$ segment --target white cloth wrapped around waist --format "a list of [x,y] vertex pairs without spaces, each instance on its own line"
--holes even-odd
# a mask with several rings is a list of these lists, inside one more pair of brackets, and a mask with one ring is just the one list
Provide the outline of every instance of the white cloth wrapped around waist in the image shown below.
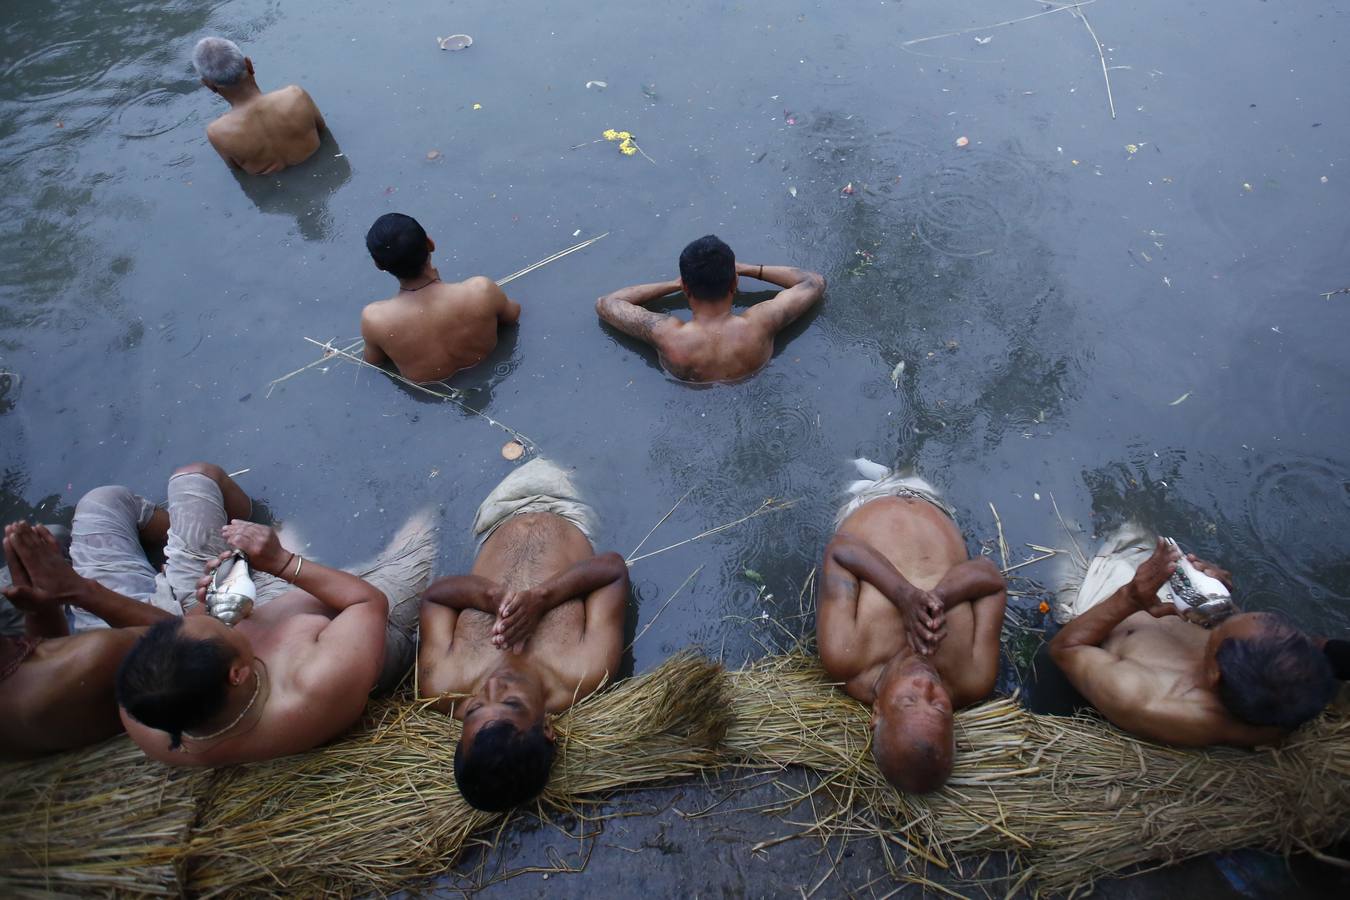
[[528,513],[545,512],[556,514],[574,525],[593,543],[597,525],[596,515],[591,506],[580,497],[568,473],[552,461],[537,457],[511,473],[483,501],[476,514],[472,529],[478,546],[482,546],[495,530],[512,517]]
[[870,501],[885,497],[910,497],[923,500],[935,506],[955,521],[955,512],[941,497],[940,493],[933,485],[917,475],[904,475],[873,461],[861,457],[851,461],[861,478],[847,485],[846,492],[849,497],[837,513],[835,523],[836,528],[850,515]]

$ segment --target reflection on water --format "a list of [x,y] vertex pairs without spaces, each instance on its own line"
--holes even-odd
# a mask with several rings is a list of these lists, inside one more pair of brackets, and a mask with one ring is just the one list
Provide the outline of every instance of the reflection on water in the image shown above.
[[[1094,524],[1098,537],[1126,521],[1137,521],[1177,540],[1189,551],[1211,559],[1234,573],[1238,597],[1244,609],[1279,609],[1313,630],[1340,620],[1350,599],[1350,569],[1339,536],[1350,530],[1350,470],[1328,460],[1286,456],[1277,461],[1233,468],[1199,454],[1171,451],[1154,458],[1149,454],[1137,454],[1135,459],[1083,473],[1093,501]],[[1192,484],[1203,481],[1205,470],[1224,472],[1233,488],[1207,500],[1197,500]],[[1227,497],[1247,498],[1236,508],[1230,508]]]
[[315,154],[302,163],[275,175],[255,176],[236,169],[231,170],[243,191],[262,213],[292,217],[301,236],[310,241],[328,241],[334,225],[329,210],[329,200],[351,178],[352,167],[331,133],[326,131]]

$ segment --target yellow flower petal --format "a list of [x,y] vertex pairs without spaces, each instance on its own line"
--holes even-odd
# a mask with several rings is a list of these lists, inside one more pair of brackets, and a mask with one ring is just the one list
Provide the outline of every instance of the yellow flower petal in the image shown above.
[[478,110],[482,109],[482,105],[478,103],[474,103],[472,106],[473,111],[474,110]]
[[621,153],[628,156],[634,155],[637,151],[636,145],[629,144],[625,143],[626,144],[621,144],[619,148]]
[[603,137],[607,140],[612,141],[619,139],[619,133],[613,129],[606,129],[603,133]]
[[620,139],[627,140],[632,138],[632,134],[627,131],[619,131],[617,134]]

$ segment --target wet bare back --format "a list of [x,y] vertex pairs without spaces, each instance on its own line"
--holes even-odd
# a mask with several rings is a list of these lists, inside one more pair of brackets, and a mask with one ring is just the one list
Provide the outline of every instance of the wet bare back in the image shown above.
[[[956,566],[970,559],[961,534],[947,514],[925,501],[911,498],[887,497],[871,501],[850,515],[837,530],[862,540],[884,556],[904,578],[919,590],[932,590]],[[872,688],[882,668],[898,654],[903,658],[913,652],[904,619],[894,604],[871,583],[860,581],[856,607],[822,601],[818,614],[818,642],[823,664],[832,677],[842,680],[851,695],[870,703]],[[975,606],[964,602],[946,610],[946,636],[930,659],[951,693],[956,708],[982,698],[989,691],[984,677],[973,677],[975,670],[989,667],[973,665],[973,656],[988,657],[987,638],[977,634]],[[833,565],[827,558],[823,578],[830,578]],[[1001,623],[1002,609],[1000,604],[997,617]]]
[[[574,565],[595,555],[591,543],[573,524],[552,513],[529,513],[506,520],[489,538],[476,558],[471,574],[496,582],[509,592],[534,587]],[[546,712],[561,712],[603,680],[616,674],[620,659],[622,620],[617,624],[613,640],[591,645],[604,647],[599,655],[582,649],[586,626],[585,597],[566,600],[545,614],[522,651],[526,661],[539,673],[544,685]],[[465,694],[499,665],[503,652],[492,644],[493,616],[473,608],[459,612],[450,648],[422,645],[419,656],[420,695]],[[454,714],[462,719],[462,704],[455,705]]]
[[251,174],[272,174],[308,159],[320,146],[320,131],[324,126],[322,116],[309,94],[298,86],[292,85],[264,95],[241,106],[233,108],[208,126],[208,138],[220,155],[229,163]]
[[404,291],[389,299],[368,305],[362,315],[362,333],[367,345],[367,360],[373,355],[391,360],[403,376],[417,382],[439,381],[482,361],[496,347],[499,324],[510,315],[504,309],[505,295],[489,278],[475,277],[459,283],[433,283],[418,291]]

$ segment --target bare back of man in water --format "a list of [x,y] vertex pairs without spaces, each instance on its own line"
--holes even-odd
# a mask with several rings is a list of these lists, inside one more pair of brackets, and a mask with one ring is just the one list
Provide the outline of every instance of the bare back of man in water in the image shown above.
[[[775,335],[820,302],[827,284],[822,274],[787,266],[738,265],[730,247],[712,234],[690,243],[681,254],[679,280],[627,287],[598,298],[596,311],[602,320],[625,333],[655,346],[663,367],[678,380],[698,383],[738,381],[757,372],[768,363],[773,353]],[[786,289],[773,298],[754,305],[740,315],[733,311],[738,276],[758,278]],[[690,321],[648,311],[642,305],[681,291],[686,295],[693,315]]]
[[400,289],[394,297],[365,306],[361,323],[365,360],[378,366],[391,360],[403,376],[415,382],[438,381],[479,363],[496,347],[499,327],[517,323],[522,308],[489,278],[478,276],[459,283],[443,282],[430,257],[436,246],[415,219],[397,212],[381,216],[367,233],[367,246],[378,268],[398,278]]
[[294,85],[264,94],[257,84],[252,63],[233,42],[217,37],[201,39],[195,48],[193,62],[203,84],[229,102],[232,109],[207,126],[207,136],[213,147],[228,164],[254,175],[273,174],[308,159],[320,146],[320,133],[326,129],[326,124],[314,101],[304,89]]

